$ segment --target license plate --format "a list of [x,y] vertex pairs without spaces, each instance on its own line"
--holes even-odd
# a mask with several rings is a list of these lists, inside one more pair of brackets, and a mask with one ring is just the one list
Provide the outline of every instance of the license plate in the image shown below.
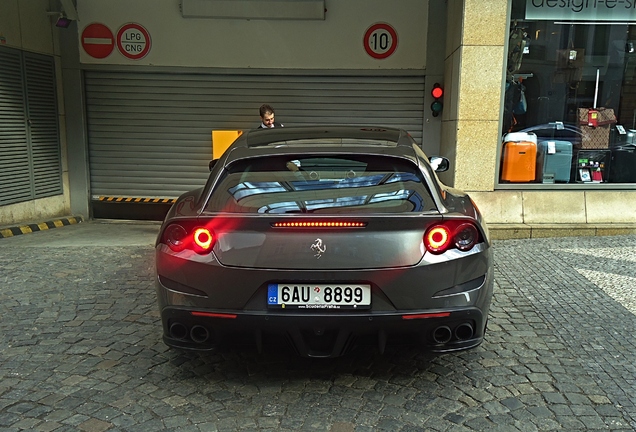
[[292,284],[268,284],[268,306],[274,308],[319,309],[369,309],[371,301],[370,285],[358,284],[322,284],[318,285]]

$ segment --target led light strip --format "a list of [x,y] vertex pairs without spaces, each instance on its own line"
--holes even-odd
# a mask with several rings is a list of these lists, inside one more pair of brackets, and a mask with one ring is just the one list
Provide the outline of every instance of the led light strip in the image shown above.
[[305,222],[276,222],[271,224],[275,228],[361,228],[366,227],[367,223],[365,222],[361,222],[335,221],[309,221]]

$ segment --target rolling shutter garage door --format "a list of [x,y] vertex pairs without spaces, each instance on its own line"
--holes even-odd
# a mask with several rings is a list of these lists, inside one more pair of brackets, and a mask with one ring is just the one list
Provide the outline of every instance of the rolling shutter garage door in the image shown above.
[[422,132],[424,92],[424,76],[324,76],[302,75],[224,75],[172,73],[145,73],[86,71],[86,94],[91,185],[91,196],[161,198],[175,198],[185,191],[202,186],[207,178],[212,151],[211,134],[212,130],[245,130],[257,127],[260,123],[258,107],[267,102],[276,109],[276,120],[286,125],[344,124],[399,127],[409,131],[417,142],[421,142]]

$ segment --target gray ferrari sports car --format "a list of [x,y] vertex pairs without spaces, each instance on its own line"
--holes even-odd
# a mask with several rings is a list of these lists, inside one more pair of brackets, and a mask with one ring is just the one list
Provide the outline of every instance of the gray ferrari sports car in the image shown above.
[[483,341],[493,290],[493,262],[487,228],[477,207],[465,193],[441,184],[435,172],[449,169],[447,158],[428,158],[407,131],[389,128],[341,126],[317,126],[251,130],[241,135],[219,159],[211,162],[209,179],[202,188],[183,194],[172,206],[163,223],[156,244],[156,288],[165,344],[180,349],[211,350],[223,344],[250,343],[258,349],[282,342],[290,344],[300,356],[312,357],[338,357],[359,344],[375,344],[382,353],[388,344],[409,343],[434,351],[451,351],[475,347]]

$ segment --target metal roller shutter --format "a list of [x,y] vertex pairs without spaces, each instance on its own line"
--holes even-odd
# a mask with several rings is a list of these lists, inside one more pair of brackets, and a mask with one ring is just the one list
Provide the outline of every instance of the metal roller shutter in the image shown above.
[[91,182],[92,195],[159,198],[173,198],[188,190],[201,186],[207,177],[209,161],[212,155],[211,130],[246,130],[259,126],[258,107],[265,102],[276,108],[276,120],[286,125],[341,124],[393,126],[407,129],[419,143],[422,137],[424,76],[368,76],[254,75],[240,74],[224,75],[185,73],[146,73],[86,71],[86,93]]
[[24,86],[20,50],[0,49],[0,56],[0,107],[0,180],[1,187],[0,198],[0,204],[7,204],[29,200],[32,194],[29,170],[30,165],[27,140]]
[[41,55],[3,47],[0,51],[0,185],[0,205],[24,202],[34,199],[62,194],[61,165],[54,63],[52,56]]
[[25,52],[24,56],[30,138],[33,171],[34,193],[34,198],[40,198],[62,194],[62,176],[56,94],[55,67],[52,57]]

